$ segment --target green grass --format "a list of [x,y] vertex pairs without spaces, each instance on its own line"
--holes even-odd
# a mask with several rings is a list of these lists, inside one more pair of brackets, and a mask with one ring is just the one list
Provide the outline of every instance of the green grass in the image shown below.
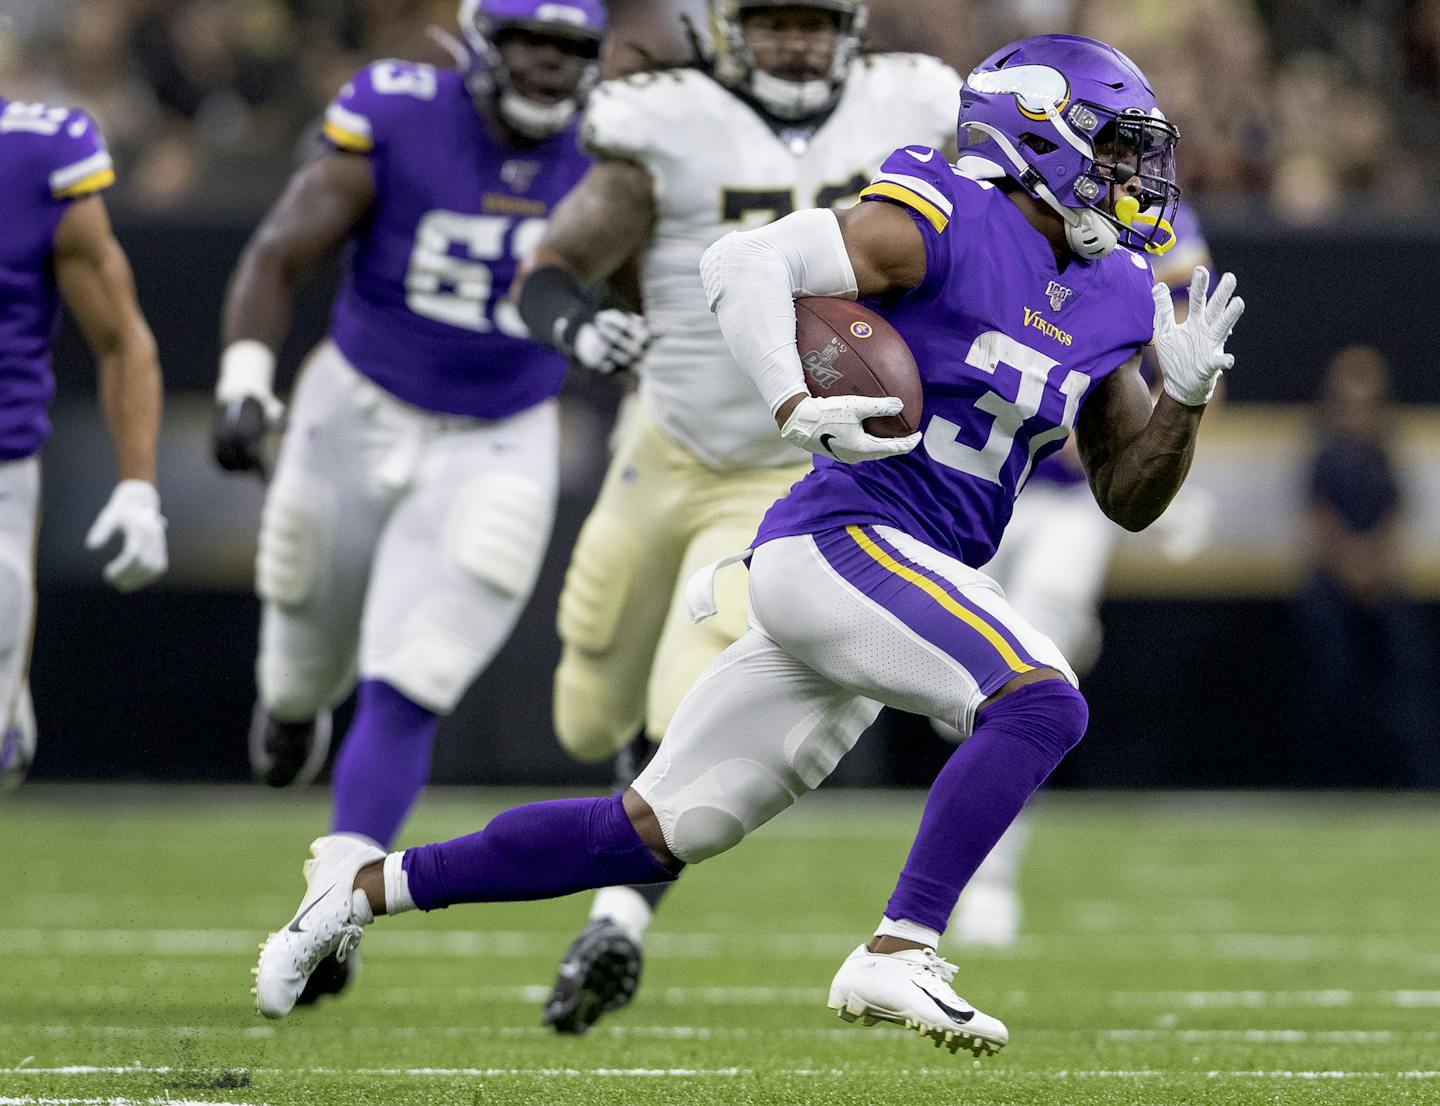
[[[173,1102],[454,1104],[807,1103],[821,1104],[1440,1103],[1440,806],[1431,799],[1047,796],[1039,804],[1025,876],[1026,936],[1013,952],[963,955],[957,990],[1010,1025],[1013,1043],[996,1058],[953,1057],[898,1029],[847,1027],[824,1007],[825,988],[838,961],[873,928],[915,827],[919,796],[816,796],[734,851],[689,873],[656,923],[640,997],[584,1039],[559,1039],[539,1029],[539,999],[587,907],[582,900],[472,908],[382,921],[366,935],[364,974],[351,994],[275,1024],[257,1017],[248,992],[257,939],[290,915],[300,895],[299,862],[327,816],[324,796],[182,789],[35,788],[0,803],[0,1104]],[[454,791],[428,795],[406,835],[412,842],[469,831],[521,795]]]

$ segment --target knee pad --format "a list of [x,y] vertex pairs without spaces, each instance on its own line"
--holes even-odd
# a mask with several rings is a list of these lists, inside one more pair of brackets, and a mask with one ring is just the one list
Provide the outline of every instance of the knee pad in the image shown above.
[[338,696],[335,688],[326,686],[329,682],[327,673],[315,670],[312,666],[300,666],[288,661],[265,657],[263,653],[257,664],[256,679],[260,702],[269,715],[281,722],[292,723],[310,720],[331,707]]
[[643,546],[630,529],[617,520],[600,514],[592,514],[583,528],[567,570],[558,609],[557,628],[562,641],[586,652],[603,653],[610,649],[615,639],[626,598],[632,586],[632,579],[645,563]]
[[[688,786],[667,796],[659,804],[646,796],[658,819],[671,852],[686,864],[698,863],[737,845],[746,835],[794,803],[798,796],[775,771],[753,759],[734,758],[716,765]],[[646,795],[642,781],[663,777],[666,757],[663,743],[658,754],[636,783],[637,790]]]
[[527,597],[534,584],[548,543],[554,516],[554,493],[536,481],[510,472],[476,475],[460,486],[446,522],[446,541],[452,560],[469,575],[506,596]]
[[569,755],[582,762],[595,762],[615,756],[635,735],[641,723],[641,718],[627,716],[626,711],[608,692],[606,683],[584,658],[567,648],[555,673],[553,696],[553,722],[558,741]]
[[326,485],[303,474],[286,474],[283,484],[273,489],[263,508],[256,562],[256,588],[260,599],[285,607],[298,607],[314,596],[320,575],[324,554],[326,519],[334,498]]

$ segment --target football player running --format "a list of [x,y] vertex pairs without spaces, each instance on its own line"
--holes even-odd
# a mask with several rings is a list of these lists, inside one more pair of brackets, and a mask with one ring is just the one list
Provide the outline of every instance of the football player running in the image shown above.
[[105,579],[122,593],[142,588],[163,575],[168,565],[165,525],[155,484],[156,446],[161,417],[162,385],[155,342],[137,303],[129,262],[113,235],[102,193],[116,179],[110,156],[94,121],[82,110],[0,99],[0,209],[5,212],[0,238],[0,550],[0,789],[20,783],[33,760],[37,731],[26,677],[34,622],[34,561],[40,497],[39,453],[51,429],[47,411],[55,386],[51,368],[52,345],[62,298],[97,358],[100,401],[118,456],[119,482],[86,537],[87,548],[99,549],[119,537],[120,551],[104,568]]
[[[598,162],[556,211],[519,290],[519,308],[532,333],[599,372],[633,366],[639,378],[602,491],[572,554],[557,618],[564,651],[554,679],[554,725],[563,747],[582,761],[620,756],[616,777],[621,790],[635,777],[629,747],[661,740],[684,692],[721,651],[745,633],[747,603],[742,568],[719,575],[718,615],[697,626],[687,613],[683,585],[698,568],[748,544],[764,511],[810,469],[809,454],[779,436],[755,389],[734,364],[707,304],[698,269],[702,251],[730,230],[761,226],[798,209],[850,205],[898,141],[932,147],[949,143],[960,84],[958,74],[933,58],[908,53],[856,57],[868,12],[863,0],[715,0],[711,5],[718,57],[601,84],[588,104],[583,136]],[[665,886],[605,889],[594,900],[590,921],[565,956],[543,1019],[561,1032],[584,1032],[599,1016],[628,1002],[640,977],[642,936]],[[634,256],[640,260],[645,316],[654,341],[642,357],[632,315],[597,308],[589,288]]]
[[[330,333],[303,368],[262,515],[256,585],[263,604],[251,753],[257,775],[272,787],[310,781],[321,768],[328,743],[330,710],[359,682],[356,714],[335,767],[332,830],[373,849],[389,844],[426,780],[436,727],[506,640],[533,587],[550,536],[557,493],[557,393],[567,369],[565,358],[531,342],[505,296],[520,258],[534,248],[556,203],[583,175],[590,162],[578,147],[578,109],[595,77],[605,12],[599,0],[462,0],[459,14],[469,62],[461,72],[383,60],[359,72],[328,109],[323,129],[329,149],[300,170],[248,244],[228,291],[214,433],[215,459],[228,471],[263,469],[267,434],[283,414],[272,387],[275,353],[287,333],[291,290],[307,267],[349,243],[344,284],[334,305]],[[341,986],[349,967],[334,965],[323,990]]]
[[[932,785],[912,850],[874,937],[851,952],[832,980],[828,1004],[847,1020],[897,1022],[955,1051],[994,1052],[1009,1040],[1004,1024],[963,1000],[951,986],[957,970],[934,952],[961,889],[1036,788],[1083,735],[1088,712],[1066,660],[972,565],[988,561],[1033,462],[1058,448],[1074,426],[1091,488],[1105,513],[1131,531],[1155,521],[1185,479],[1206,402],[1231,358],[1222,347],[1244,308],[1227,274],[1209,296],[1206,270],[1195,271],[1188,320],[1178,325],[1142,251],[1168,241],[1175,200],[1174,127],[1161,116],[1145,76],[1114,48],[1075,35],[1045,35],[1010,44],[968,75],[960,106],[960,160],[954,168],[926,148],[896,150],[859,205],[843,213],[800,211],[760,230],[728,235],[705,254],[701,272],[728,344],[765,399],[784,435],[818,452],[813,471],[768,512],[754,541],[750,569],[751,628],[704,673],[682,702],[653,761],[622,796],[534,803],[504,812],[476,834],[383,857],[337,837],[322,846],[294,923],[270,939],[259,959],[258,1008],[271,1017],[286,1015],[322,955],[353,944],[374,915],[472,902],[543,898],[595,886],[670,881],[682,867],[723,852],[822,782],[884,705],[948,721],[967,736]],[[867,297],[902,334],[919,363],[926,407],[921,432],[902,439],[873,437],[862,420],[900,410],[899,399],[810,398],[795,341],[794,296]],[[1166,387],[1154,405],[1139,371],[1142,346],[1154,341]],[[1061,309],[1047,308],[1046,287],[1057,280],[1071,291]]]
[[[1107,574],[1122,533],[1099,509],[1086,484],[1085,474],[1073,436],[1061,449],[1038,462],[1016,505],[994,557],[983,567],[1017,611],[1058,647],[1082,680],[1098,659],[1102,636],[1099,609]],[[1019,893],[1020,868],[1028,839],[1028,818],[1022,815],[1000,839],[963,891],[945,935],[947,944],[1002,948],[1012,946],[1019,935],[1022,909]],[[1183,322],[1191,274],[1195,268],[1212,262],[1194,210],[1182,201],[1174,219],[1174,246],[1152,260],[1155,277],[1170,289],[1177,320]],[[1211,506],[1206,494],[1186,488],[1153,526],[1163,556],[1177,563],[1195,556],[1207,540]],[[937,732],[952,741],[959,733],[943,722],[931,720]],[[1067,291],[1061,284],[1054,295],[1063,304]]]

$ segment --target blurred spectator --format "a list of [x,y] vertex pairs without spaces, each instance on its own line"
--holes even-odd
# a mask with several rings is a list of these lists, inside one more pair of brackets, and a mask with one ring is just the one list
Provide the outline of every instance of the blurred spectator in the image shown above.
[[[1310,223],[1371,206],[1390,216],[1421,208],[1427,200],[1424,185],[1440,171],[1440,0],[1326,0],[871,0],[871,47],[933,52],[964,71],[1006,41],[1025,34],[1069,30],[1109,40],[1131,55],[1154,80],[1160,101],[1181,127],[1181,185],[1212,205],[1267,200],[1280,219]],[[433,24],[454,33],[456,0],[6,0],[0,7],[0,91],[9,97],[80,104],[98,116],[121,165],[116,201],[162,210],[184,205],[253,211],[274,195],[328,99],[363,63],[385,56],[449,64],[426,29]],[[609,74],[631,70],[644,61],[632,42],[659,59],[684,57],[689,47],[678,17],[684,12],[705,32],[705,0],[611,0],[615,32],[605,60]]]
[[1312,570],[1298,602],[1302,739],[1316,779],[1341,778],[1356,786],[1434,786],[1440,783],[1440,745],[1435,724],[1437,700],[1433,642],[1401,578],[1399,542],[1404,506],[1392,454],[1392,411],[1388,398],[1388,371],[1382,356],[1371,347],[1353,346],[1339,351],[1329,369],[1319,404],[1317,449],[1310,465],[1306,496],[1307,548]]

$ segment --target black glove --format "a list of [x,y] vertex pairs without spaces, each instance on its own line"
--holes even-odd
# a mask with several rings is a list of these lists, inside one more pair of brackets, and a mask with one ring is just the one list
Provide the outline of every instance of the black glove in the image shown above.
[[211,432],[213,454],[219,466],[227,472],[257,472],[267,476],[268,462],[265,447],[271,425],[261,401],[252,395],[217,406],[212,419]]

